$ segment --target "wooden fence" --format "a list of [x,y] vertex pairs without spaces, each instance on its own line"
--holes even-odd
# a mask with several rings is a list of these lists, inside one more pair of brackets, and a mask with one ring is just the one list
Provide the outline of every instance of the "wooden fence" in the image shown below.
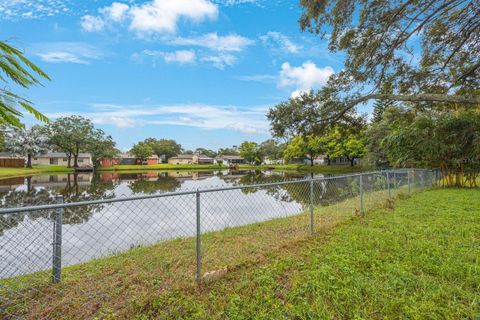
[[14,158],[1,158],[0,161],[0,167],[16,167],[14,168],[22,167],[22,169],[25,165],[25,161],[24,159]]

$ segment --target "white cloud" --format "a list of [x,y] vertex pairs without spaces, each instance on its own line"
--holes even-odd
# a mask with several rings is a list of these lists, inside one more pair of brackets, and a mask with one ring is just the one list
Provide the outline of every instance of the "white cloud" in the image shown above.
[[253,44],[255,42],[252,40],[235,34],[231,34],[226,36],[220,36],[216,33],[210,33],[197,37],[184,38],[180,37],[175,39],[171,41],[171,44],[178,45],[184,45],[205,47],[212,50],[224,52],[240,52],[246,47]]
[[91,22],[95,22],[94,26],[118,23],[128,20],[128,28],[140,36],[145,36],[149,34],[176,33],[178,21],[185,20],[195,22],[199,22],[210,19],[213,20],[217,18],[218,14],[218,6],[209,0],[153,0],[137,5],[130,5],[119,2],[115,2],[110,5],[99,10],[100,16],[93,16],[87,15],[82,18],[82,27],[89,31],[98,31],[102,28],[90,28],[93,24],[83,23],[84,21]]
[[288,37],[279,32],[270,31],[266,34],[259,37],[262,43],[269,47],[282,51],[282,53],[298,53],[302,48],[301,46],[296,44]]
[[168,52],[153,50],[143,50],[142,52],[133,54],[133,58],[137,60],[141,60],[144,56],[153,58],[155,63],[157,58],[163,58],[164,62],[171,63],[188,64],[195,63],[196,59],[196,55],[195,51],[191,50],[179,50],[172,52]]
[[[224,129],[237,131],[250,134],[267,133],[269,126],[265,114],[266,106],[252,107],[220,106],[196,104],[164,106],[136,105],[95,104],[93,111],[79,114],[90,119],[96,124],[109,125],[115,126],[121,128],[131,128],[149,125],[163,125],[184,126],[205,129]],[[71,115],[67,113],[51,113],[46,115],[53,118]]]
[[17,19],[21,18],[28,19],[35,19],[49,16],[53,16],[71,13],[71,0],[34,0],[36,1],[28,0],[0,0],[0,20],[5,19]]
[[194,63],[196,59],[196,55],[194,51],[192,50],[177,50],[179,51],[172,52],[168,52],[164,53],[164,58],[166,62],[176,62],[181,64]]
[[218,55],[213,55],[204,57],[200,60],[202,61],[210,63],[216,68],[217,68],[224,71],[225,67],[234,65],[236,63],[237,59],[236,57],[230,54],[221,53]]
[[79,42],[55,42],[51,43],[43,43],[32,45],[32,51],[45,62],[56,63],[90,64],[92,60],[100,60],[104,55],[103,51],[94,46]]
[[105,23],[103,19],[99,17],[88,15],[86,15],[81,18],[81,25],[84,30],[91,32],[95,32],[103,30],[105,26]]
[[102,9],[99,11],[102,13],[108,18],[115,22],[119,22],[123,21],[126,17],[127,13],[130,8],[127,4],[120,3],[116,2],[114,2],[109,6]]
[[308,61],[297,67],[293,67],[287,62],[282,64],[278,82],[279,87],[294,89],[292,96],[298,95],[301,91],[307,91],[313,89],[317,89],[324,85],[328,79],[335,71],[329,66],[322,68],[317,67],[315,63]]

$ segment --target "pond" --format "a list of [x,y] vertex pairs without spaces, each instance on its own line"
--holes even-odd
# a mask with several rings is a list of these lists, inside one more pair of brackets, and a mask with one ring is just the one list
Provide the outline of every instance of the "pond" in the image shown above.
[[[97,204],[66,208],[62,217],[62,266],[76,264],[127,250],[135,246],[151,244],[160,241],[196,235],[196,209],[195,194],[107,204]],[[225,171],[180,172],[106,173],[93,174],[89,173],[46,175],[0,180],[0,191],[1,207],[19,207],[55,203],[56,196],[62,196],[65,202],[73,202],[166,193],[209,188],[217,188],[292,180],[303,180],[308,177],[318,178],[323,176],[297,173],[247,171]],[[201,194],[201,211],[202,233],[293,215],[304,211],[310,200],[310,186],[308,180],[298,183],[258,188],[248,188]],[[51,209],[33,212],[9,214],[0,216],[0,278],[7,278],[50,268],[52,259],[53,225],[54,213]],[[356,192],[354,180],[342,179],[328,185],[328,181],[315,185],[315,199],[324,203],[341,200]]]

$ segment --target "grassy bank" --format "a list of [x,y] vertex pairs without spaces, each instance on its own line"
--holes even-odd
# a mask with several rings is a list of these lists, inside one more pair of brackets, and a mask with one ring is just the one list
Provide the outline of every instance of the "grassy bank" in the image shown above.
[[65,173],[74,172],[73,168],[68,168],[65,166],[35,166],[32,168],[0,168],[0,179],[16,177],[36,175],[46,173],[44,174],[51,173]]
[[[310,172],[328,174],[344,174],[363,171],[361,166],[333,165],[332,166],[320,165],[311,166],[305,165],[290,164],[286,165],[240,165],[239,170],[268,170],[281,171],[304,172]],[[108,167],[101,167],[97,170],[100,172],[107,172],[138,171],[154,171],[156,170],[160,171],[179,170],[189,171],[214,170],[225,170],[229,168],[227,166],[211,165],[186,165],[158,164],[156,165],[119,165]]]
[[[24,283],[37,288],[38,292],[29,291],[26,299],[14,299],[17,306],[9,310],[31,318],[48,317],[69,319],[100,317],[139,319],[159,318],[234,319],[259,318],[267,319],[296,318],[472,318],[479,312],[480,262],[480,190],[435,190],[417,194],[395,202],[396,209],[377,209],[363,218],[356,217],[358,197],[333,205],[315,209],[316,237],[308,237],[309,215],[305,214],[202,235],[203,272],[228,268],[227,275],[198,289],[193,283],[195,271],[195,242],[193,238],[181,239],[133,249],[120,255],[66,268],[63,273],[63,283],[56,285],[47,285],[48,273],[41,273],[1,282],[5,289],[21,290]],[[367,195],[369,208],[378,207],[383,204],[384,195],[375,192]]]
[[329,165],[331,166],[323,165],[316,165],[312,166],[308,165],[290,164],[285,165],[263,165],[259,166],[249,165],[240,165],[240,169],[251,170],[268,170],[272,169],[275,171],[282,171],[289,172],[287,171],[298,172],[304,172],[309,173],[309,172],[325,174],[343,174],[354,173],[364,171],[365,168],[357,165],[352,167],[348,165]]

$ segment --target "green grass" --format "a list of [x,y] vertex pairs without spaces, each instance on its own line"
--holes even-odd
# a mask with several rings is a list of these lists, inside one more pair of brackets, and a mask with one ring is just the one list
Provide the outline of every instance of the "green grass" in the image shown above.
[[65,268],[63,282],[57,285],[48,285],[48,273],[41,272],[16,279],[3,280],[0,287],[13,289],[19,291],[33,285],[39,292],[25,290],[26,298],[15,300],[17,307],[9,310],[31,319],[44,317],[74,319],[82,318],[167,319],[389,319],[395,318],[432,319],[477,319],[480,313],[480,189],[448,189],[422,192],[409,197],[399,192],[392,211],[392,202],[383,203],[384,191],[374,192],[365,195],[368,208],[377,208],[362,218],[357,216],[358,198],[349,199],[337,204],[315,209],[316,237],[308,237],[309,213],[202,235],[203,272],[228,268],[226,276],[198,287],[194,286],[195,262],[194,258],[195,242],[192,238],[174,240],[147,247],[136,248],[119,255]]
[[31,169],[27,168],[0,168],[0,179],[6,178],[26,176],[36,175],[46,173],[63,173],[74,172],[74,168],[68,168],[65,166],[34,166]]

